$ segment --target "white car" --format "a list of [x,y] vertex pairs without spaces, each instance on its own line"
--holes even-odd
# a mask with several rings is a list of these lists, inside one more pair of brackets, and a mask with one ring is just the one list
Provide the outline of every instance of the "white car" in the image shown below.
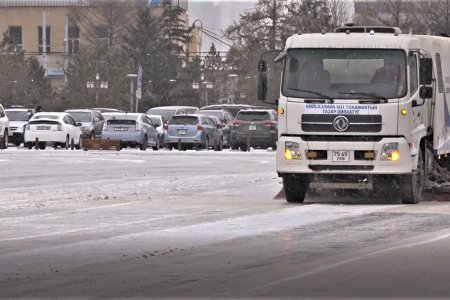
[[20,108],[8,108],[4,110],[9,120],[9,142],[18,146],[23,142],[25,128],[34,112],[34,109]]
[[0,103],[0,149],[6,149],[8,146],[8,135],[9,121],[4,109],[2,105]]
[[164,122],[165,124],[163,117],[160,115],[147,115],[149,118],[153,123],[154,124],[159,126],[156,127],[157,133],[158,131],[158,136],[160,140],[160,146],[163,147],[164,147]]
[[30,149],[35,145],[42,149],[49,145],[53,146],[55,149],[60,146],[66,149],[70,147],[80,149],[82,148],[82,138],[81,123],[77,123],[69,113],[61,112],[41,112],[35,114],[29,121],[25,132],[24,145]]

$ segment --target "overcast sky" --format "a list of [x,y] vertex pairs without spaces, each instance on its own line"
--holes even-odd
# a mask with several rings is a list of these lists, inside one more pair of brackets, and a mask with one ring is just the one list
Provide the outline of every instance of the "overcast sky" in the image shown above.
[[[189,0],[189,1],[188,13],[189,17],[189,25],[192,26],[192,23],[197,19],[201,20],[204,28],[212,32],[217,36],[222,39],[222,31],[232,24],[234,20],[239,20],[239,14],[245,12],[245,9],[249,9],[253,8],[257,0]],[[213,41],[204,34],[202,42],[202,51],[208,52],[212,41],[215,43],[216,47],[219,51],[227,51],[228,47],[216,41]]]

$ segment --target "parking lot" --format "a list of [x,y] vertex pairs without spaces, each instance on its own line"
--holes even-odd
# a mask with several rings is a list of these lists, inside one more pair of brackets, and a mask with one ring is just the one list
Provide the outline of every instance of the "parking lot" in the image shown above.
[[[0,152],[0,203],[2,207],[0,214],[0,297],[53,298],[92,298],[160,298],[294,297],[298,295],[330,297],[417,296],[450,296],[447,281],[450,269],[448,264],[450,209],[448,202],[435,200],[413,205],[401,205],[399,199],[374,199],[328,195],[318,198],[308,198],[305,204],[291,205],[278,195],[282,186],[275,172],[275,152],[264,150],[185,151],[123,149],[119,151],[91,151],[54,149],[50,147],[40,150],[11,147]],[[417,258],[426,263],[418,265],[410,263]]]

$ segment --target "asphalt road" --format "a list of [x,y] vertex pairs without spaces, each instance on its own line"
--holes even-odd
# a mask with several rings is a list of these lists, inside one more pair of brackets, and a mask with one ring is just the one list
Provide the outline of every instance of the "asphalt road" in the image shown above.
[[386,298],[450,298],[450,195],[433,195],[432,200],[415,205],[402,205],[398,199],[377,199],[358,194],[335,193],[310,197],[301,205],[288,204],[282,198],[280,181],[275,174],[275,152],[258,150],[245,153],[227,150],[221,153],[210,151],[153,151],[123,150],[119,152],[8,149],[0,153],[0,298],[94,298],[249,299]]

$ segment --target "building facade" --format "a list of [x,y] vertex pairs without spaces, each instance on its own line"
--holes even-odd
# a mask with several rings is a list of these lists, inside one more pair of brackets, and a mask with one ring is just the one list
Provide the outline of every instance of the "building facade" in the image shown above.
[[[0,0],[0,34],[7,34],[13,41],[16,46],[15,51],[24,51],[26,56],[32,56],[36,57],[46,71],[46,75],[51,81],[53,87],[61,87],[66,80],[64,71],[67,66],[70,55],[77,53],[81,47],[90,43],[85,37],[85,32],[70,20],[69,21],[71,9],[83,9],[90,6],[90,0]],[[187,0],[133,0],[136,5],[146,5],[154,7],[153,11],[156,15],[161,14],[163,4],[176,5],[182,8],[186,11],[188,7]],[[119,1],[131,1],[129,0],[116,0]]]

